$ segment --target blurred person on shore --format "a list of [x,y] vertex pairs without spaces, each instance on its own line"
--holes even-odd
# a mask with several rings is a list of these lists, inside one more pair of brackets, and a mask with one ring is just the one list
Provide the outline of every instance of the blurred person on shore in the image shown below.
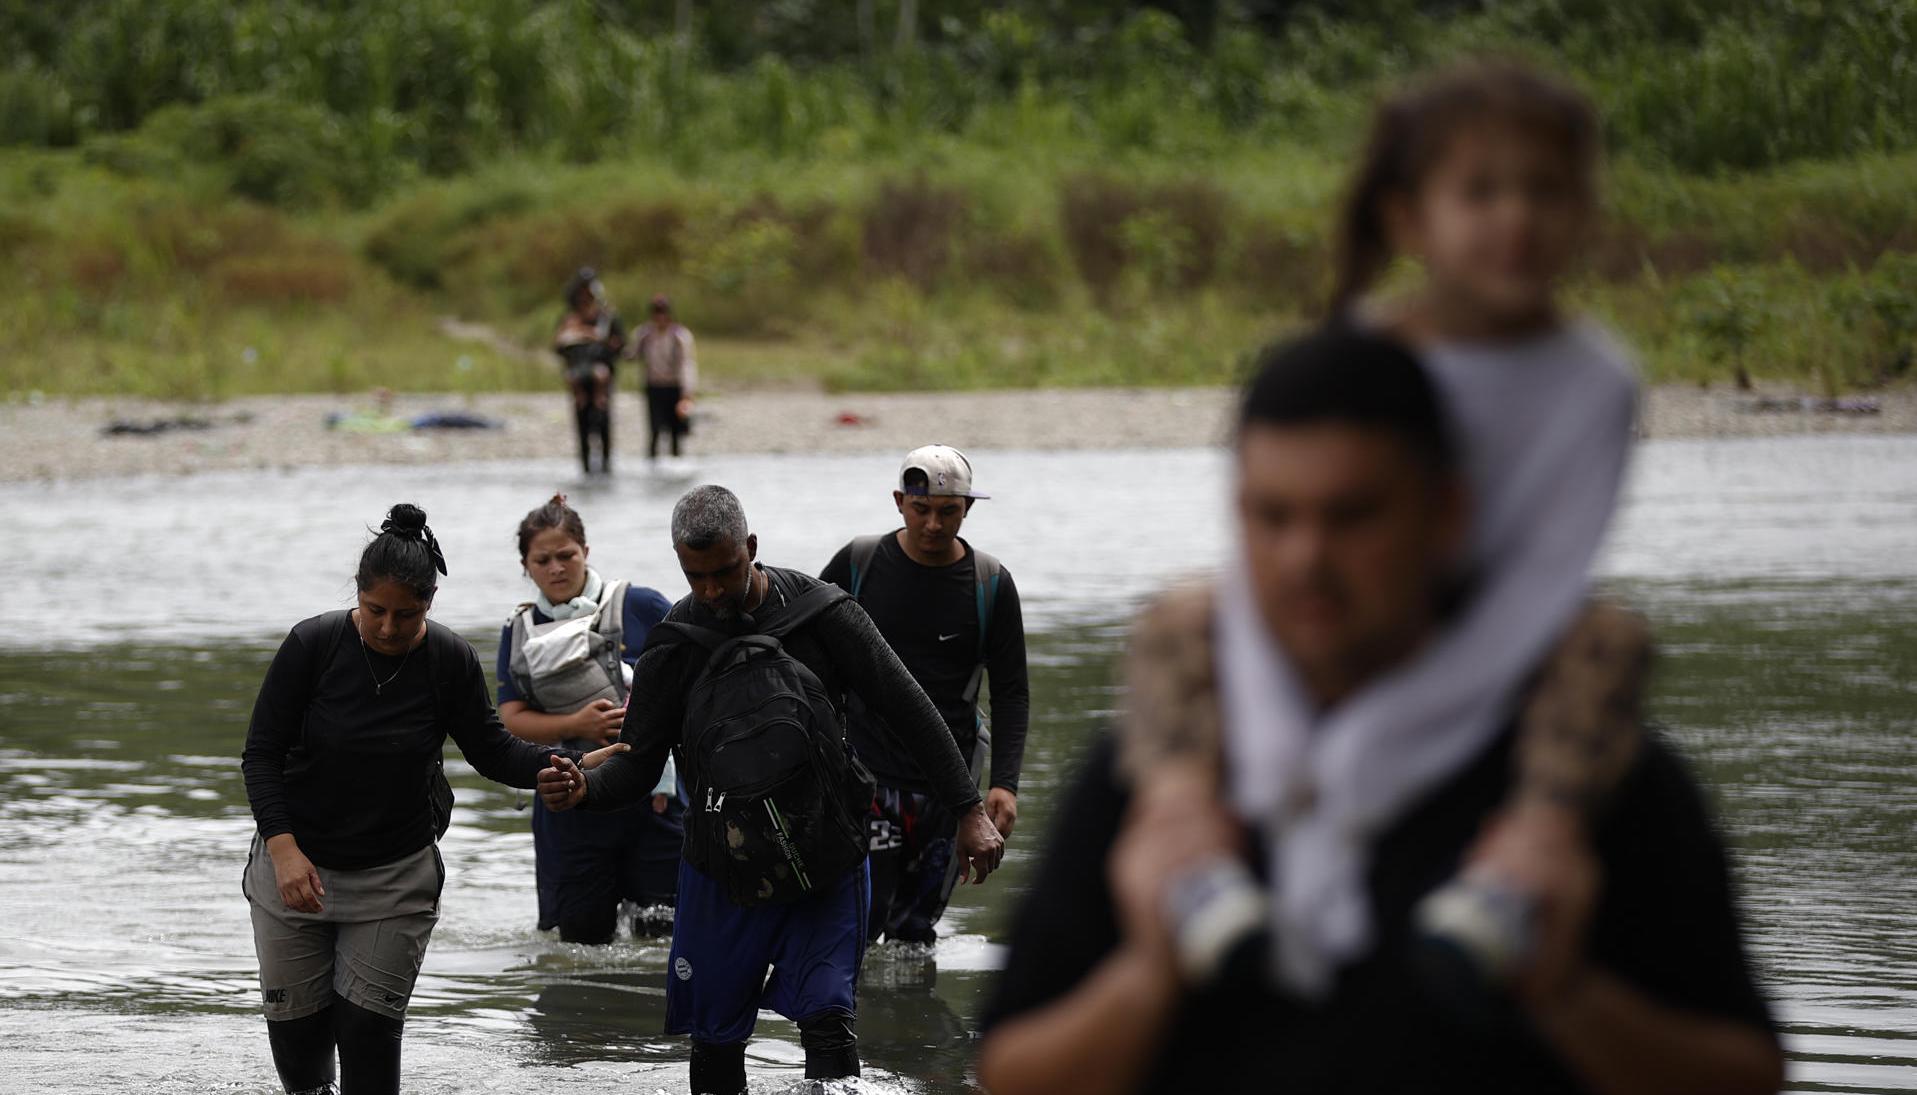
[[445,871],[436,844],[449,822],[453,796],[440,760],[449,736],[481,776],[528,789],[553,755],[589,770],[624,744],[587,753],[534,746],[507,733],[492,705],[479,661],[469,642],[427,618],[446,561],[421,509],[400,503],[362,552],[355,578],[358,605],[306,619],[293,627],[269,665],[253,710],[242,757],[242,773],[257,826],[241,885],[250,909],[270,1048],[284,1090],[295,1095],[331,1095],[338,1080],[348,1095],[398,1095],[405,1012],[438,916]]
[[673,318],[671,301],[665,294],[654,295],[650,304],[650,321],[640,331],[633,345],[633,353],[642,363],[645,371],[649,422],[648,460],[657,460],[660,440],[668,440],[670,456],[681,457],[683,442],[690,429],[693,399],[697,384],[697,367],[692,333]]
[[998,867],[1004,847],[942,717],[861,609],[844,591],[795,570],[764,566],[737,495],[710,484],[686,493],[672,511],[671,538],[690,590],[656,629],[637,665],[621,743],[632,748],[628,763],[586,772],[562,756],[540,778],[540,792],[551,810],[623,810],[645,801],[670,755],[676,755],[691,796],[666,990],[666,1033],[691,1035],[690,1089],[703,1095],[738,1095],[746,1089],[745,1050],[762,1007],[796,1023],[809,1080],[858,1076],[857,991],[870,899],[865,820],[875,790],[872,779],[845,742],[843,710],[851,694],[891,725],[933,785],[941,806],[960,819],[956,846],[962,879],[981,882]]
[[626,346],[624,323],[608,300],[605,290],[593,267],[582,267],[567,284],[565,295],[567,309],[558,323],[554,337],[554,350],[561,359],[573,404],[582,470],[589,475],[593,473],[592,447],[598,445],[600,473],[610,473],[612,446],[612,402],[616,365]]
[[[1002,836],[1009,839],[1017,819],[1018,787],[1030,710],[1022,613],[1016,583],[995,557],[976,548],[959,534],[975,502],[988,496],[977,491],[970,459],[950,446],[930,445],[913,450],[904,458],[892,497],[904,526],[885,534],[856,538],[836,553],[820,575],[863,605],[882,635],[941,712],[976,784],[990,757],[986,810]],[[848,705],[848,739],[879,783],[870,818],[872,901],[868,937],[930,946],[952,891],[951,861],[957,818],[943,811],[911,756],[877,715],[855,702]],[[987,679],[990,687],[990,727],[978,703]]]
[[[1528,668],[1540,681],[1523,706],[1503,695],[1490,724],[1429,720],[1402,737],[1337,724],[1369,691],[1398,680],[1452,641],[1471,596],[1476,491],[1436,387],[1404,346],[1377,335],[1337,327],[1267,353],[1241,405],[1236,451],[1237,565],[1209,584],[1167,595],[1140,618],[1127,671],[1126,716],[1118,734],[1097,744],[1068,795],[1014,929],[1006,967],[986,1016],[979,1077],[997,1095],[1150,1091],[1581,1092],[1616,1095],[1772,1092],[1782,1083],[1782,1053],[1742,941],[1726,856],[1689,770],[1635,715],[1637,651],[1607,632],[1603,610],[1589,610]],[[1418,912],[1464,868],[1525,898],[1527,940],[1484,986],[1462,986]],[[1284,722],[1295,708],[1312,720],[1296,730]]]
[[[592,566],[583,518],[560,494],[524,515],[516,531],[520,565],[538,592],[534,600],[518,606],[502,629],[497,664],[497,705],[502,721],[511,733],[536,745],[559,745],[585,753],[617,741],[626,713],[633,664],[671,604],[659,591],[623,580],[607,580]],[[600,945],[613,941],[622,899],[638,905],[631,928],[635,937],[669,934],[685,808],[671,760],[645,807],[612,814],[549,812],[535,796],[532,812],[539,929],[557,928],[562,941]]]

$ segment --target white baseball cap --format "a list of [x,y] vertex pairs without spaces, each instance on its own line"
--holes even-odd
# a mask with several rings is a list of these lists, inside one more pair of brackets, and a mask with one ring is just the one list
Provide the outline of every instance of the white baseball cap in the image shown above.
[[[903,493],[983,499],[990,496],[974,492],[972,466],[963,452],[949,446],[935,444],[918,448],[907,454],[900,468],[898,489]],[[907,474],[915,470],[925,475],[927,484],[924,488],[913,488],[906,485]]]

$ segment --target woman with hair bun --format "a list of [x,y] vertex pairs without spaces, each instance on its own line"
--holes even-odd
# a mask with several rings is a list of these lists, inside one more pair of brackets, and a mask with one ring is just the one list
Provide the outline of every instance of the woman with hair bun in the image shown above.
[[403,1018],[437,915],[445,871],[435,845],[448,823],[453,797],[440,763],[448,736],[482,776],[527,789],[552,756],[565,755],[590,768],[624,745],[589,753],[534,746],[507,733],[493,708],[478,658],[466,640],[426,618],[446,561],[418,506],[395,505],[358,561],[356,607],[315,616],[294,626],[270,664],[255,704],[243,754],[244,783],[258,825],[241,885],[250,905],[269,1042],[282,1085],[293,1095],[332,1094],[337,1079],[351,1095],[398,1093]]
[[[527,513],[516,530],[520,564],[537,589],[536,600],[519,605],[502,629],[497,668],[499,713],[508,730],[534,744],[592,749],[619,739],[630,692],[631,664],[637,660],[651,629],[670,611],[671,603],[658,590],[603,577],[590,565],[584,521],[561,494]],[[685,812],[670,760],[646,808],[611,813],[549,812],[535,796],[532,814],[540,929],[558,928],[564,942],[609,943],[616,935],[618,906],[623,898],[642,907],[633,924],[634,936],[670,933]]]

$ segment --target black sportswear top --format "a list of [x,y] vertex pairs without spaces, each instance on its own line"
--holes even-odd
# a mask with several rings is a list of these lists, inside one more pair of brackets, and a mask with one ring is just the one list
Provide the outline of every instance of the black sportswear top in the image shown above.
[[[938,711],[906,670],[862,608],[848,598],[833,605],[796,632],[781,639],[785,650],[814,673],[836,703],[851,692],[888,721],[926,774],[932,791],[952,812],[962,814],[982,800]],[[660,777],[668,753],[681,744],[686,694],[704,666],[704,650],[692,642],[649,642],[635,667],[631,698],[620,740],[631,746],[631,752],[614,755],[586,775],[589,792],[584,806],[595,811],[621,809],[647,798]],[[770,625],[798,596],[822,583],[806,574],[781,568],[760,567],[770,579],[766,599],[752,616],[760,626]],[[683,621],[728,634],[738,632],[739,624],[721,620],[688,595],[671,609],[665,622]],[[684,756],[678,758],[681,773],[694,771]]]
[[[1342,972],[1329,998],[1315,1007],[1283,994],[1257,973],[1187,997],[1143,1090],[1170,1092],[1278,1090],[1297,1093],[1578,1092],[1584,1089],[1510,1008],[1493,1008],[1472,1020],[1414,967],[1409,922],[1415,902],[1454,874],[1463,853],[1509,788],[1512,734],[1507,735],[1393,826],[1377,845],[1369,879],[1378,943],[1372,954]],[[1731,1019],[1772,1032],[1768,1005],[1754,982],[1742,941],[1726,859],[1694,782],[1668,747],[1654,739],[1641,755],[1595,834],[1603,884],[1587,937],[1592,960],[1669,1007]],[[1013,931],[1008,961],[984,1020],[987,1028],[1067,995],[1120,941],[1106,864],[1129,801],[1113,770],[1114,749],[1108,739],[1095,748],[1064,804]]]
[[505,731],[490,701],[486,678],[471,645],[452,631],[428,620],[423,644],[402,660],[363,647],[345,609],[304,620],[291,630],[269,666],[254,707],[242,757],[247,792],[262,839],[292,832],[302,851],[315,865],[342,870],[364,869],[401,859],[432,842],[437,832],[429,799],[446,737],[451,736],[471,764],[486,778],[527,789],[555,751],[577,758],[577,753],[531,745]]
[[[910,559],[893,534],[881,538],[859,593],[859,600],[882,635],[941,712],[963,757],[971,757],[976,737],[976,705],[964,696],[980,654],[975,557],[968,543],[963,559],[945,566],[925,566]],[[1009,572],[1002,570],[986,633],[985,660],[990,689],[991,735],[991,785],[1016,792],[1031,712],[1020,596]],[[857,753],[884,785],[918,791],[928,788],[911,754],[884,723],[858,704],[848,708],[848,734]],[[820,578],[852,592],[850,543],[828,563]]]

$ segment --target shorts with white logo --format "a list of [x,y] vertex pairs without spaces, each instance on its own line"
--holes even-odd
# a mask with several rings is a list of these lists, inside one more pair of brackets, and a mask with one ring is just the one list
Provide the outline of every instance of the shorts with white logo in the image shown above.
[[368,1010],[393,1018],[403,1018],[437,917],[445,870],[435,845],[431,844],[394,862],[363,870],[332,870],[315,865],[324,889],[322,913],[291,912],[280,899],[273,864],[256,834],[241,885],[250,906],[265,1014],[268,1020],[300,1019],[329,1005],[336,996]]
[[710,1044],[738,1043],[750,1038],[761,1006],[798,1022],[832,1014],[856,1017],[856,987],[866,941],[866,920],[870,899],[870,872],[864,862],[812,896],[791,903],[741,907],[730,902],[720,884],[682,860],[680,867],[674,933],[667,978],[667,1034],[690,1034],[694,1041]]

